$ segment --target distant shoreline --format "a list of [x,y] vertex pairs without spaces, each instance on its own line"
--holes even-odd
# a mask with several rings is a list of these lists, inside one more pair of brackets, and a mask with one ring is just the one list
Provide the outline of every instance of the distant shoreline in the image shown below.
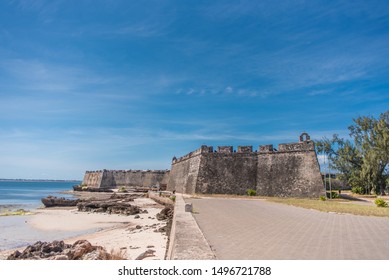
[[8,179],[0,178],[0,181],[5,182],[80,182],[83,180],[65,180],[47,179]]

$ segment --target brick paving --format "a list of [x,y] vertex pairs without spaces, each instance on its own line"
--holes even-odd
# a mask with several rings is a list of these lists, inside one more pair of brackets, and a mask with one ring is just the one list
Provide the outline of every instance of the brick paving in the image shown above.
[[327,259],[369,260],[376,259],[389,259],[389,218],[368,217],[345,214],[328,213],[258,200],[210,198],[203,198],[199,199],[185,199],[187,203],[193,203],[195,213],[194,216],[199,226],[215,253],[218,259],[237,259],[241,260],[266,259],[299,259],[304,260]]

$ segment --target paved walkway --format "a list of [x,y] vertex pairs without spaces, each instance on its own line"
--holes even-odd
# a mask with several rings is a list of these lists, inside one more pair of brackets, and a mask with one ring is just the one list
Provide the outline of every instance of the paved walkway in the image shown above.
[[327,213],[258,200],[227,199],[215,198],[203,198],[199,199],[184,199],[188,203],[192,203],[195,212],[194,216],[205,237],[215,252],[217,259],[304,259],[389,259],[389,218],[367,217],[344,214]]

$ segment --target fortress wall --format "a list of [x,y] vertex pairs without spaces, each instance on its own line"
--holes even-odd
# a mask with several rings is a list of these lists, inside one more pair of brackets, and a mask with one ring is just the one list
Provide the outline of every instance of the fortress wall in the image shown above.
[[280,144],[277,152],[259,153],[258,158],[257,189],[257,194],[267,196],[313,197],[317,197],[324,192],[323,182],[321,177],[320,170],[313,142],[306,142],[304,143]]
[[257,159],[256,153],[250,152],[250,149],[241,148],[238,153],[232,152],[231,148],[223,147],[218,151],[224,151],[215,153],[202,155],[202,158],[197,183],[196,193],[234,194],[245,194],[248,189],[256,189]]
[[230,146],[219,146],[215,152],[212,146],[202,146],[198,149],[182,157],[172,159],[171,171],[158,171],[153,170],[141,171],[137,170],[87,171],[82,182],[89,187],[112,189],[124,186],[140,186],[147,187],[162,184],[167,184],[167,190],[190,194],[199,193],[245,194],[248,189],[256,189],[258,195],[271,196],[317,197],[325,192],[314,145],[306,132],[300,136],[300,141],[296,143],[282,144],[278,145],[278,149],[274,149],[272,145],[260,146],[258,150],[253,152],[252,146],[238,146],[237,152]]
[[149,170],[145,171],[141,170],[104,170],[102,171],[87,171],[84,176],[83,184],[85,184],[89,187],[99,188],[104,189],[110,189],[117,188],[123,186],[139,186],[146,187],[155,186],[159,184],[167,184],[169,179],[169,170]]
[[171,168],[169,182],[167,190],[171,191],[176,191],[182,193],[194,193],[196,189],[196,184],[200,165],[201,159],[201,154],[197,153],[196,155],[193,155],[182,160],[173,161]]
[[88,187],[95,188],[99,188],[100,186],[103,175],[103,171],[86,171],[86,172],[83,179],[82,184]]

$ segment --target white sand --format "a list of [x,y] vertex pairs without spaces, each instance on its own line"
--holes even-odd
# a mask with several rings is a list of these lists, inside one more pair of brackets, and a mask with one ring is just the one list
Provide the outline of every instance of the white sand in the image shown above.
[[[78,212],[75,208],[68,209],[64,208],[40,209],[36,211],[36,215],[32,216],[28,222],[33,228],[49,232],[55,231],[62,232],[67,231],[72,232],[76,231],[97,230],[96,232],[71,238],[65,240],[65,243],[72,243],[81,239],[86,239],[94,245],[99,245],[105,247],[108,252],[114,252],[128,259],[134,259],[146,251],[151,249],[155,251],[153,256],[144,259],[156,259],[160,260],[164,259],[167,243],[167,238],[166,233],[156,232],[154,231],[166,225],[166,221],[157,221],[156,214],[162,210],[163,206],[156,203],[152,200],[148,198],[137,198],[133,203],[140,206],[142,210],[147,210],[148,213],[139,214],[140,218],[135,220],[135,215],[128,216],[120,215],[112,215],[101,213]],[[0,252],[0,258],[5,255],[14,250]],[[136,226],[142,227],[136,230]]]

